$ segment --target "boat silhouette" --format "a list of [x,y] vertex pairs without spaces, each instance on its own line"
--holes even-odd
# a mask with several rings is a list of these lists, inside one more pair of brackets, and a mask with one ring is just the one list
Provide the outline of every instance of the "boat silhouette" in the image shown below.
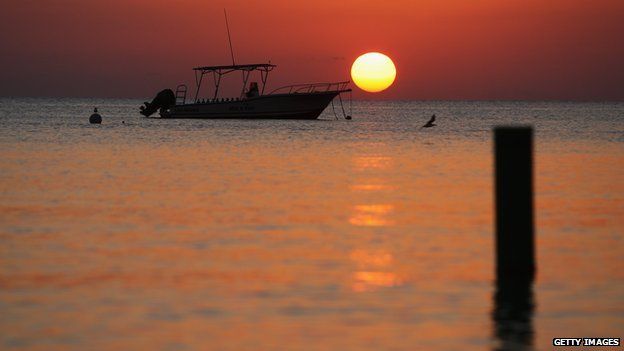
[[[271,63],[245,64],[236,65],[235,61],[227,14],[224,8],[224,17],[228,36],[232,65],[196,67],[194,68],[196,88],[194,96],[191,102],[187,103],[187,86],[183,84],[178,86],[175,93],[169,88],[159,92],[152,102],[146,102],[140,109],[140,113],[148,117],[159,110],[161,118],[205,118],[256,119],[316,119],[331,102],[337,96],[339,96],[344,118],[351,119],[345,112],[340,93],[351,92],[348,87],[349,81],[329,83],[313,83],[284,86],[264,94],[268,75],[277,66]],[[227,75],[238,71],[242,72],[243,79],[241,92],[238,97],[227,98],[219,97],[219,90],[222,78]],[[199,99],[199,93],[205,75],[212,75],[214,83],[214,92],[212,98]],[[251,73],[258,71],[263,85],[258,86],[258,82],[252,82],[247,86]]]
[[[291,85],[278,88],[266,94],[264,92],[269,73],[277,66],[269,63],[235,65],[194,67],[196,85],[193,99],[187,103],[187,95],[188,89],[186,85],[178,85],[175,94],[169,89],[162,90],[152,102],[145,102],[145,106],[141,106],[140,112],[144,115],[149,117],[159,109],[161,118],[210,118],[221,119],[225,118],[238,119],[317,119],[334,98],[342,93],[350,92],[349,81],[326,83],[314,83]],[[219,98],[219,90],[222,78],[230,73],[242,71],[243,85],[239,97]],[[199,92],[206,75],[212,75],[214,80],[214,91],[211,98],[199,99]],[[247,86],[251,72],[260,71],[261,81],[260,87],[257,82],[252,82]]]

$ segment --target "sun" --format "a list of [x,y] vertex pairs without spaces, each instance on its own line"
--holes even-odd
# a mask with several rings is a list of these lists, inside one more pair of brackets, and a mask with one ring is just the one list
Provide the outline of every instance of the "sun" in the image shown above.
[[378,52],[369,52],[358,57],[354,62],[351,68],[351,76],[354,82],[359,88],[368,92],[379,92],[384,90],[391,86],[395,79],[396,75],[396,69],[394,64],[388,56]]

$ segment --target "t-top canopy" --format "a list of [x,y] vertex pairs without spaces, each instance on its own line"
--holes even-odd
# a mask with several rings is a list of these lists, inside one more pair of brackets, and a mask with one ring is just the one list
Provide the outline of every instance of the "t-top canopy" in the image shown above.
[[222,77],[236,71],[242,71],[243,81],[243,86],[241,92],[241,98],[244,94],[248,80],[253,71],[259,71],[262,82],[262,90],[259,94],[263,94],[266,83],[269,73],[276,65],[268,63],[260,63],[258,64],[226,65],[220,66],[209,66],[193,68],[197,87],[195,98],[197,100],[201,85],[204,76],[212,73],[215,87],[214,98],[216,99]]
[[201,71],[213,71],[234,70],[240,70],[249,71],[259,69],[266,70],[270,70],[276,66],[276,65],[264,63],[259,64],[250,64],[234,65],[214,66],[196,67],[192,70]]

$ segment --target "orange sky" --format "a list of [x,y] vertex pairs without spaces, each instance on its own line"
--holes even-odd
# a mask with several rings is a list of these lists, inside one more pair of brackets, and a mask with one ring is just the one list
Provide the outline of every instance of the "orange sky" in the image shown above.
[[157,90],[184,82],[192,83],[192,66],[230,63],[222,9],[228,8],[236,58],[239,63],[271,60],[279,66],[270,79],[271,88],[292,83],[349,79],[350,65],[359,54],[369,51],[381,51],[393,58],[397,67],[397,79],[392,87],[383,93],[373,94],[356,91],[356,98],[409,99],[513,99],[624,100],[624,0],[408,0],[378,1],[334,0],[297,1],[293,0],[209,0],[180,0],[175,2],[160,0],[23,0],[3,4],[0,16],[0,42],[2,46],[0,81],[0,96],[152,97]]

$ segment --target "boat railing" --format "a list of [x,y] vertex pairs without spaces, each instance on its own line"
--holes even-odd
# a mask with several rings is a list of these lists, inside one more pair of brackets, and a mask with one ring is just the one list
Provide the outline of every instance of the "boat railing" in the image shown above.
[[343,82],[320,83],[297,84],[293,85],[284,86],[276,89],[266,95],[279,94],[286,94],[309,93],[317,93],[335,91],[349,91],[348,87],[349,81],[341,81]]
[[176,101],[175,105],[183,105],[186,103],[187,87],[185,84],[181,84],[177,86],[175,95]]

